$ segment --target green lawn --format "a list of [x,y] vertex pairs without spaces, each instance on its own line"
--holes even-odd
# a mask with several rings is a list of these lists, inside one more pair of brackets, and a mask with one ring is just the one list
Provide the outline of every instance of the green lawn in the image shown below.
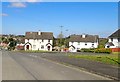
[[118,66],[119,64],[120,66],[120,61],[118,57],[118,54],[112,54],[98,55],[75,55],[69,54],[69,57],[72,58],[80,58],[90,60],[104,63]]

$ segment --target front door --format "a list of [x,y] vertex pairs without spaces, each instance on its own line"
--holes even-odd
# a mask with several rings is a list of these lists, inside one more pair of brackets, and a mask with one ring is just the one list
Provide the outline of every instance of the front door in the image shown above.
[[27,44],[26,49],[29,50],[29,45],[28,46]]
[[48,51],[50,51],[50,46],[48,46]]

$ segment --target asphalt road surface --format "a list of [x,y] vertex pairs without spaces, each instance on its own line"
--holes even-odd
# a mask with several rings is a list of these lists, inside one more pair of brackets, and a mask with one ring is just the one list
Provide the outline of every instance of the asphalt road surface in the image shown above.
[[[98,75],[94,74],[84,71],[81,70],[77,68],[69,66],[65,66],[65,65],[54,62],[43,58],[39,56],[35,55],[35,53],[25,53],[15,52],[3,51],[2,54],[2,80],[109,80],[111,79]],[[42,54],[41,52],[40,54]]]

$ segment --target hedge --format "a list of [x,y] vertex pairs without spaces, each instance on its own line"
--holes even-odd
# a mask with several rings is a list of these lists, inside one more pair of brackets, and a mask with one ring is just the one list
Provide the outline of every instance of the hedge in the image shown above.
[[95,49],[95,53],[107,53],[109,54],[113,51],[111,49],[107,48],[98,48],[100,49]]
[[89,49],[81,49],[82,52],[88,52],[101,53],[107,53],[109,54],[113,51],[111,49],[107,48],[100,48],[94,49],[96,48],[91,48]]

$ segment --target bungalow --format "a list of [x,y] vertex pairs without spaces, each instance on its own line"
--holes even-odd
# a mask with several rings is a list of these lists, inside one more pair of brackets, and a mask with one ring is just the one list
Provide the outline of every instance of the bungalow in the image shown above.
[[88,35],[84,34],[82,35],[71,35],[69,41],[69,51],[72,52],[77,52],[77,50],[79,50],[83,48],[97,48],[98,46],[98,35]]
[[105,48],[120,48],[120,29],[117,30],[117,31],[112,34],[108,37],[108,41],[105,45]]
[[53,33],[51,32],[42,32],[38,31],[40,32],[26,32],[25,37],[25,42],[24,49],[27,50],[41,50],[48,51],[52,51],[53,39]]

